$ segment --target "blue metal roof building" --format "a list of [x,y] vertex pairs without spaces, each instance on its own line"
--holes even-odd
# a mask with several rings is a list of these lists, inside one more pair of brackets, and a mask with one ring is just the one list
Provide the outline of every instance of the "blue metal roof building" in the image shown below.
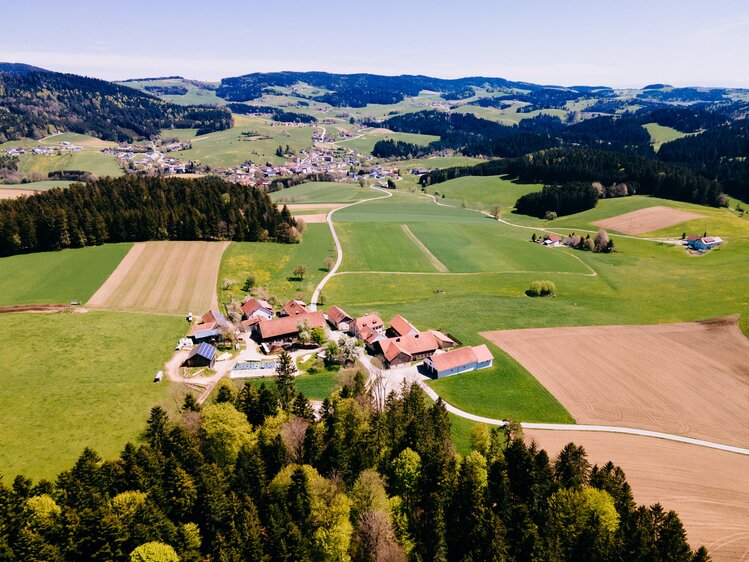
[[217,348],[207,343],[202,343],[192,349],[187,358],[184,362],[182,366],[193,367],[205,366],[213,368],[215,362]]

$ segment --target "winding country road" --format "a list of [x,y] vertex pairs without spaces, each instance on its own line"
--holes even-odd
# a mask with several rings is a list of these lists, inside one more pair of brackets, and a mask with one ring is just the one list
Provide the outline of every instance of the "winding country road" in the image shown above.
[[[521,422],[522,428],[530,430],[574,431],[621,434],[653,438],[682,443],[749,456],[749,449],[667,433],[641,429],[615,426],[595,425],[561,424]],[[316,310],[319,297],[324,286],[337,272],[342,262],[343,252],[332,218],[333,214],[338,210],[371,201],[392,197],[392,193],[376,187],[371,187],[385,195],[361,200],[331,210],[326,217],[336,248],[337,256],[335,264],[317,286],[313,294],[310,306],[310,310]],[[440,397],[426,382],[426,378],[412,368],[383,371],[391,388],[398,388],[403,380],[418,384],[432,400],[437,401]],[[446,410],[455,415],[475,422],[498,426],[506,425],[507,421],[480,416],[466,412],[448,403],[443,400]],[[375,370],[370,361],[363,361],[364,364],[373,376]],[[516,225],[500,219],[498,221],[510,226],[527,229],[532,227]],[[427,194],[438,206],[453,207],[440,202],[432,195]],[[663,240],[625,236],[637,240],[662,242]],[[435,272],[436,275],[450,275],[443,273]],[[477,211],[483,214],[489,214],[482,211]],[[537,228],[533,230],[546,230]]]

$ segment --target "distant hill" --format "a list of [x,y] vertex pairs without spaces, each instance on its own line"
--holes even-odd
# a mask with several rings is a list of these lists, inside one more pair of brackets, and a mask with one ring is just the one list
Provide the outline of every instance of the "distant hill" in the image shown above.
[[0,73],[16,73],[23,74],[31,72],[49,72],[48,70],[38,67],[26,64],[20,63],[14,63],[0,62]]
[[156,136],[162,128],[198,128],[199,134],[225,129],[231,126],[231,115],[227,110],[218,108],[172,104],[146,93],[106,81],[74,75],[45,71],[18,70],[18,66],[10,65],[17,70],[0,72],[0,142],[28,137],[42,138],[54,130],[76,132],[114,141],[129,141]]

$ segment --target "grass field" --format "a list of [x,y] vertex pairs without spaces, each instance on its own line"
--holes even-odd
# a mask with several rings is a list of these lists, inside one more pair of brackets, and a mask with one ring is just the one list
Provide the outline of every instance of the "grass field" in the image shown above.
[[52,478],[61,470],[70,468],[85,447],[92,447],[106,458],[115,456],[127,441],[136,440],[144,429],[150,408],[159,402],[173,409],[174,401],[169,394],[177,389],[164,382],[155,385],[152,380],[155,373],[163,364],[175,341],[184,331],[184,321],[176,318],[149,315],[90,312],[85,314],[0,314],[0,330],[3,334],[4,353],[0,357],[0,378],[3,388],[0,399],[3,422],[0,426],[0,472],[9,482],[17,472],[35,478]]
[[41,181],[19,184],[0,184],[0,189],[28,189],[45,191],[54,188],[65,188],[76,182],[53,180],[49,180],[47,181]]
[[180,95],[159,95],[160,98],[170,102],[182,105],[222,105],[227,102],[216,95],[215,90],[199,87],[189,81],[178,79],[169,79],[165,80],[149,80],[126,82],[118,83],[121,85],[137,89],[145,92],[151,95],[157,95],[144,89],[147,86],[182,86],[187,89],[187,93]]
[[505,210],[513,209],[518,198],[528,193],[541,190],[542,186],[537,184],[519,184],[497,176],[468,176],[429,186],[428,192],[434,194],[445,195],[446,200],[459,203],[464,202],[471,207],[476,207],[477,203],[483,206],[487,212],[493,205],[499,205]]
[[115,177],[125,174],[112,156],[95,151],[82,151],[84,152],[67,153],[59,155],[37,155],[27,154],[19,156],[19,171],[24,174],[36,174],[45,175],[53,171],[61,171],[80,170],[90,172],[100,177],[109,176]]
[[[292,298],[309,299],[316,285],[326,272],[324,264],[326,256],[335,257],[335,249],[327,224],[309,224],[300,243],[291,245],[270,243],[234,242],[229,245],[222,258],[218,278],[218,292],[220,302],[225,303],[233,299],[241,299],[246,295],[241,289],[249,273],[255,276],[257,286],[266,288],[270,293],[282,301]],[[301,282],[293,277],[293,269],[300,264],[307,268],[307,273]],[[222,286],[225,279],[237,280],[237,284],[224,291]]]
[[406,142],[421,146],[425,146],[432,142],[439,140],[440,136],[427,135],[408,133],[398,133],[390,131],[384,131],[380,129],[366,131],[361,138],[355,138],[342,140],[338,142],[340,146],[354,150],[364,154],[371,154],[375,144],[381,140],[390,140]]
[[378,192],[371,189],[363,188],[356,184],[329,182],[309,182],[271,193],[270,197],[274,202],[283,203],[348,203],[367,198],[377,196]]
[[45,252],[0,258],[0,306],[27,304],[63,304],[75,300],[85,303],[108,278],[131,248],[132,244],[114,244],[78,249],[69,249],[56,252]]
[[[235,127],[230,129],[207,134],[192,138],[192,148],[179,153],[180,160],[198,160],[205,165],[224,167],[237,166],[249,160],[259,164],[269,162],[280,164],[286,162],[286,158],[276,156],[275,152],[279,145],[289,145],[291,150],[297,152],[312,145],[311,135],[315,129],[311,127],[289,127],[277,124],[273,125],[271,121],[265,119],[234,115]],[[162,136],[174,136],[174,130],[162,131]],[[262,137],[252,141],[253,133]]]
[[169,314],[186,314],[189,310],[199,314],[218,305],[215,292],[218,267],[228,242],[198,242],[156,241],[135,244],[113,273],[88,302],[86,306],[115,310],[164,313]]
[[668,142],[682,138],[689,135],[689,133],[684,133],[673,128],[660,125],[656,123],[649,123],[642,126],[647,130],[651,137],[651,141],[656,152],[660,149],[661,145]]

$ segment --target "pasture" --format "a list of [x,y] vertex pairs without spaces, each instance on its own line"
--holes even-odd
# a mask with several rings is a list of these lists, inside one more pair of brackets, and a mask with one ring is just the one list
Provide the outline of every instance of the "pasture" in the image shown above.
[[685,444],[643,437],[614,434],[597,434],[575,431],[551,431],[525,430],[525,438],[534,440],[554,458],[569,441],[585,447],[590,463],[602,465],[610,460],[624,470],[636,502],[647,505],[660,503],[665,510],[676,510],[683,524],[690,544],[695,548],[703,544],[715,562],[743,562],[749,557],[749,457]]
[[122,243],[76,249],[68,249],[56,252],[44,252],[0,258],[0,306],[6,306],[26,304],[64,304],[73,301],[86,302],[109,277],[132,247],[130,243]]
[[689,133],[682,132],[670,127],[660,125],[656,123],[649,123],[642,126],[647,130],[650,135],[654,150],[657,152],[664,143],[670,142],[689,135]]
[[633,326],[611,326],[556,328],[483,332],[483,336],[509,354],[529,371],[561,402],[579,423],[636,427],[741,446],[749,442],[749,415],[746,411],[749,341],[738,329],[736,317],[717,321]]
[[309,182],[270,193],[271,200],[277,203],[300,204],[307,204],[318,203],[322,204],[333,203],[348,203],[376,196],[380,193],[366,187],[362,188],[358,184],[331,182]]
[[0,379],[3,389],[0,400],[3,422],[0,426],[0,472],[10,482],[18,472],[33,478],[52,478],[62,470],[69,469],[86,446],[93,448],[105,458],[114,457],[128,441],[136,441],[144,429],[151,406],[160,403],[173,410],[176,400],[170,396],[177,389],[164,382],[155,385],[152,381],[157,370],[161,368],[176,339],[184,333],[184,320],[178,318],[135,314],[90,312],[83,314],[45,314],[21,313],[0,315],[0,330],[3,334],[4,352],[0,358]]
[[136,243],[117,268],[87,303],[89,307],[115,310],[149,312],[172,314],[183,314],[189,311],[201,313],[218,305],[216,294],[217,274],[222,255],[227,246],[228,242],[190,242],[159,241],[153,242]]
[[594,222],[594,226],[630,234],[642,234],[663,229],[695,219],[706,218],[706,215],[663,206],[653,206]]
[[381,140],[389,140],[405,142],[421,146],[425,146],[440,139],[439,136],[408,133],[398,133],[384,129],[371,129],[364,132],[357,134],[357,137],[338,141],[337,145],[365,154],[371,154],[375,144]]
[[503,210],[513,209],[518,198],[528,193],[542,190],[542,185],[536,184],[520,184],[498,176],[466,176],[430,186],[426,189],[429,193],[443,195],[448,201],[465,202],[467,206],[475,208],[479,203],[487,212],[495,205],[501,206]]
[[[282,301],[294,298],[309,299],[316,285],[327,271],[325,267],[325,257],[335,257],[335,250],[330,232],[327,224],[309,224],[299,244],[282,244],[259,242],[232,242],[224,253],[220,265],[218,279],[218,291],[220,303],[226,303],[234,299],[241,300],[246,294],[242,289],[244,282],[251,273],[255,278],[256,286],[264,288]],[[294,277],[293,270],[298,264],[307,267],[307,273],[302,281]],[[223,285],[225,280],[237,281],[225,290]]]

